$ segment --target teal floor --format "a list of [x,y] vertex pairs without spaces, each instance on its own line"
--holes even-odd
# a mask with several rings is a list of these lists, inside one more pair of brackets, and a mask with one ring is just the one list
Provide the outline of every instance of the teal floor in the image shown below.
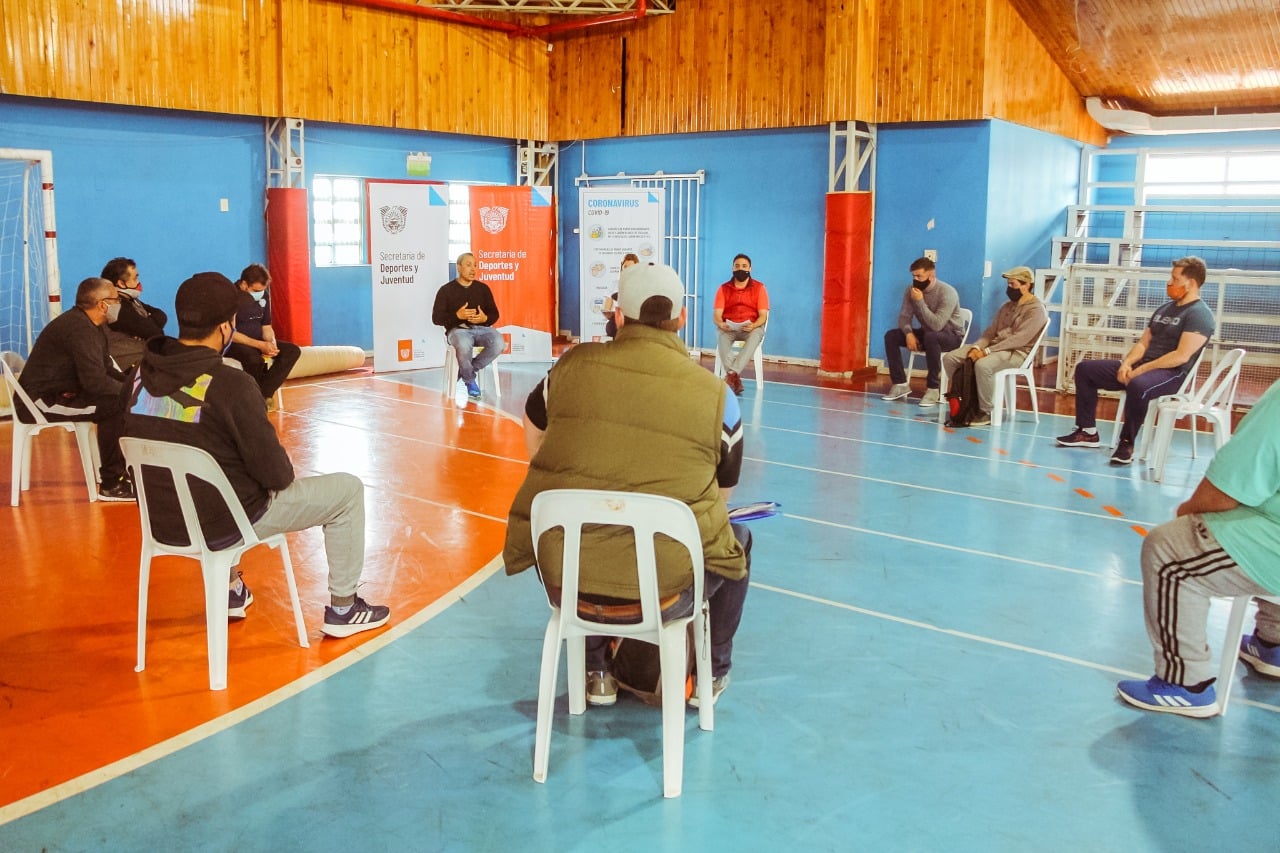
[[[1280,777],[1280,684],[1241,670],[1229,715],[1204,721],[1140,712],[1117,701],[1115,680],[1150,675],[1152,658],[1142,625],[1138,532],[1170,518],[1206,465],[1179,436],[1164,484],[1154,484],[1143,467],[1113,468],[1102,451],[1056,449],[1051,438],[1071,428],[1065,417],[1025,414],[999,428],[945,432],[918,408],[860,393],[769,383],[762,392],[748,382],[744,403],[747,461],[735,501],[780,500],[784,515],[755,523],[754,583],[737,640],[731,686],[716,707],[716,731],[703,733],[688,714],[683,797],[663,800],[660,713],[629,698],[571,719],[560,696],[545,786],[530,779],[540,644],[548,612],[532,575],[493,575],[438,616],[330,679],[203,741],[0,828],[2,851],[197,850],[650,851],[654,850],[971,851],[1124,851],[1277,850],[1272,808]],[[515,413],[543,367],[504,367],[504,406]],[[1210,637],[1221,635],[1226,607],[1215,611]],[[422,373],[403,382],[439,381]]]

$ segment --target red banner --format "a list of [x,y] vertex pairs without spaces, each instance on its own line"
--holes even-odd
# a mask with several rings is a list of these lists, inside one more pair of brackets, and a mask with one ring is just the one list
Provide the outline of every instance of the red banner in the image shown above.
[[555,207],[550,188],[506,186],[473,186],[469,188],[471,227],[471,249],[477,260],[477,278],[491,287],[500,312],[499,327],[515,327],[535,333],[540,342],[545,334],[548,359],[550,339],[554,332],[555,308],[554,260],[555,256]]

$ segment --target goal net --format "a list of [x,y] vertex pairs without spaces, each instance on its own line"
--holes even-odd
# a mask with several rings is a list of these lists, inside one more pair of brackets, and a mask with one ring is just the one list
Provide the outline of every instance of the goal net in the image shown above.
[[46,254],[44,197],[39,161],[11,158],[0,154],[0,351],[14,351],[25,359],[34,340],[49,318],[49,272]]

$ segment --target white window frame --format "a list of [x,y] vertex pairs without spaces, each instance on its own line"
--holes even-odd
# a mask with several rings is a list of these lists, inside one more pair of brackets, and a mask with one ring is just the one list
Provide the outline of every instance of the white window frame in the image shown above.
[[[347,175],[316,174],[312,180],[311,217],[313,255],[317,267],[344,267],[368,265],[368,254],[365,215],[365,178]],[[344,195],[339,201],[348,215],[338,216],[334,209],[333,188],[340,181],[345,189],[348,181],[356,195]],[[336,233],[339,226],[344,230],[345,238]],[[327,192],[320,191],[323,186]]]

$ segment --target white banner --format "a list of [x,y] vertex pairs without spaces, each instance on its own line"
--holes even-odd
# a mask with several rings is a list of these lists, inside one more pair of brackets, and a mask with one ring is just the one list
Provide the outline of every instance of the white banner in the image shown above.
[[620,264],[625,254],[634,252],[642,263],[662,264],[663,230],[665,207],[665,190],[661,188],[603,188],[583,187],[580,191],[580,241],[581,251],[580,290],[581,296],[580,341],[604,340],[606,318],[603,312],[605,298],[617,293]]
[[419,182],[367,180],[366,185],[368,240],[373,295],[374,371],[378,372],[443,366],[445,346],[443,330],[432,323],[432,309],[437,289],[449,280],[448,236],[449,210],[445,185]]

